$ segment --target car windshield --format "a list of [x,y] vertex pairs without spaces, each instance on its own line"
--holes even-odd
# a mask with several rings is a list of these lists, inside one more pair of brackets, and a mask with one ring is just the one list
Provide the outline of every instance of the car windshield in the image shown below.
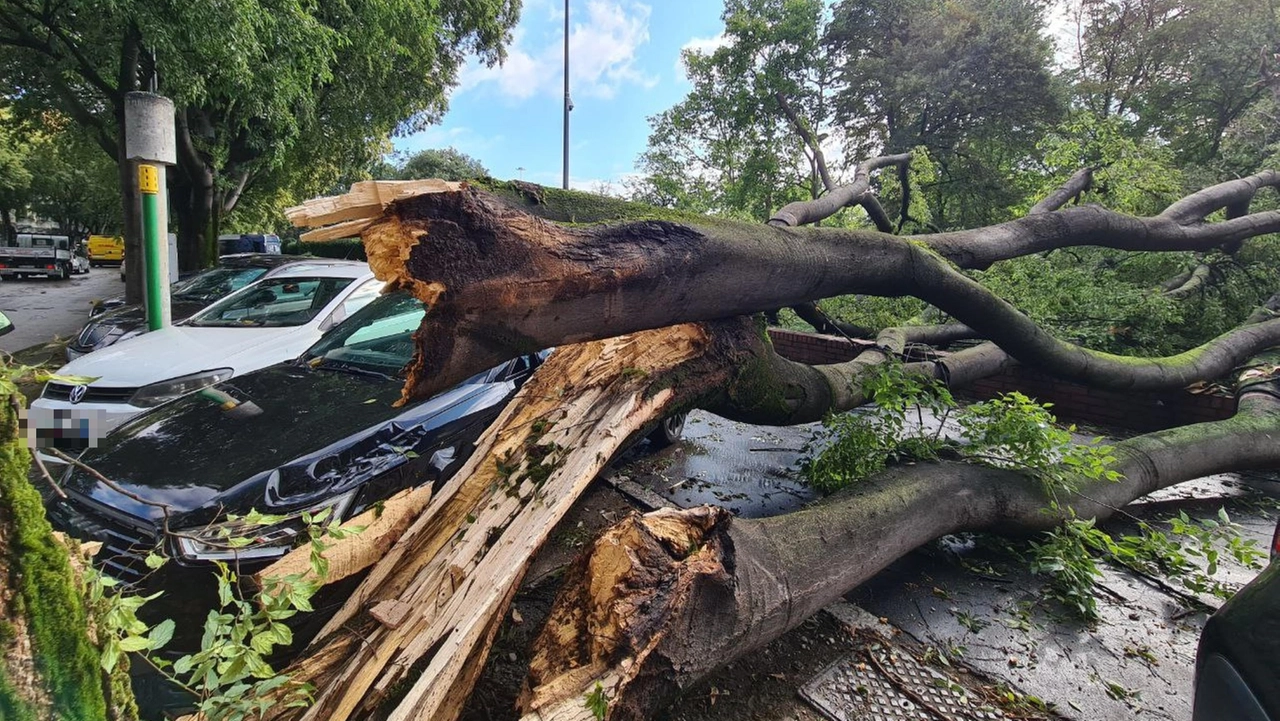
[[396,292],[378,298],[337,326],[304,354],[303,359],[313,367],[364,370],[386,375],[395,375],[411,361],[415,348],[413,336],[425,314],[425,308],[422,302],[405,292]]
[[266,268],[254,267],[236,268],[224,267],[210,269],[178,283],[171,290],[171,295],[175,300],[205,302],[212,302],[244,287],[257,280],[267,272]]
[[244,289],[212,305],[192,318],[187,325],[199,327],[269,326],[274,327],[304,325],[313,319],[345,288],[353,282],[353,278],[279,277],[266,279]]

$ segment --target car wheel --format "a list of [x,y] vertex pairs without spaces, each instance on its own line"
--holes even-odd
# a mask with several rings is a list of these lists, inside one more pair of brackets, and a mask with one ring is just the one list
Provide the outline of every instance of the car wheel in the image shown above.
[[688,413],[682,412],[664,418],[654,430],[648,436],[651,446],[655,448],[666,448],[680,441]]

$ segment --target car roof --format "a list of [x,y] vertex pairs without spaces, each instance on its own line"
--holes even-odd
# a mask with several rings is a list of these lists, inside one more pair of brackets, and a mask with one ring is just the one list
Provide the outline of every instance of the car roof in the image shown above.
[[361,263],[360,261],[324,258],[306,255],[290,255],[270,253],[244,253],[224,255],[219,258],[218,267],[257,267],[273,269],[296,263],[307,263],[313,265],[329,265],[338,264]]
[[359,262],[345,262],[338,264],[300,264],[295,267],[286,267],[271,273],[270,278],[311,277],[359,278],[373,274],[367,263]]

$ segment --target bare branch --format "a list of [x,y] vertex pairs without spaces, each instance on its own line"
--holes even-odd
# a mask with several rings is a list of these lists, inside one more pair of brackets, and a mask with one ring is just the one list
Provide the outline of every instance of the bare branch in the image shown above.
[[848,185],[837,188],[816,200],[791,203],[776,212],[768,222],[772,225],[795,227],[816,222],[833,215],[841,209],[857,203],[870,188],[870,173],[881,168],[909,163],[912,156],[911,152],[897,155],[883,156],[866,160],[858,166],[853,182]]
[[1245,178],[1229,181],[1215,185],[1192,194],[1170,205],[1159,217],[1171,220],[1181,224],[1202,220],[1217,210],[1242,203],[1246,203],[1254,197],[1260,188],[1280,186],[1280,173],[1269,170]]
[[824,154],[817,139],[807,125],[798,115],[781,92],[777,92],[773,94],[780,107],[813,155],[813,159],[824,187],[829,193],[835,186],[827,167]]
[[1126,215],[1095,206],[1072,207],[1053,213],[1043,213],[984,228],[919,236],[914,238],[927,244],[944,257],[963,268],[984,269],[998,261],[1059,248],[1079,246],[1095,246],[1134,251],[1208,251],[1231,242],[1280,231],[1280,211],[1267,211],[1210,224],[1201,223],[1184,225],[1163,216],[1142,218]]
[[1185,298],[1204,286],[1211,276],[1213,268],[1207,264],[1201,263],[1182,277],[1179,283],[1164,291],[1165,296],[1176,299]]
[[1058,210],[1073,198],[1090,188],[1093,180],[1093,168],[1086,167],[1075,172],[1062,186],[1033,206],[1030,210],[1029,214],[1036,214]]

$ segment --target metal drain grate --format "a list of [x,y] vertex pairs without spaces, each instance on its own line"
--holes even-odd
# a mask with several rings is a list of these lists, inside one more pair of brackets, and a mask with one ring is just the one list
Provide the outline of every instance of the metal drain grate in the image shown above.
[[819,711],[834,721],[941,721],[940,717],[957,721],[976,721],[997,720],[1007,718],[993,708],[974,705],[972,697],[966,698],[962,692],[951,687],[952,682],[944,675],[922,665],[913,658],[902,653],[892,654],[882,647],[852,653],[838,660],[808,682],[800,690],[802,696]]

